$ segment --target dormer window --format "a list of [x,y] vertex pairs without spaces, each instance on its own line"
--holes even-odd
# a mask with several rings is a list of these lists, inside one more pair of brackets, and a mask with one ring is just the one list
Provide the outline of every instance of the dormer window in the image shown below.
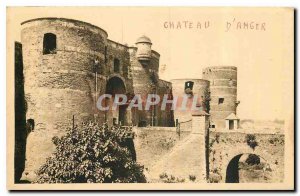
[[56,40],[56,35],[51,33],[46,33],[45,35],[44,33],[43,44],[43,54],[56,54],[56,49],[57,45]]

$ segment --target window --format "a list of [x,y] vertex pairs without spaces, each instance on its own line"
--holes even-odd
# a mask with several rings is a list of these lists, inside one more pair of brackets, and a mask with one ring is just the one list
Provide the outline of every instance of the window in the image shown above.
[[193,95],[193,90],[192,92],[194,82],[190,81],[186,81],[188,82],[185,82],[185,89],[184,90],[187,95]]
[[105,57],[105,63],[107,63],[107,46],[105,46],[105,55],[104,53]]
[[223,104],[224,102],[224,98],[219,98],[218,100],[218,104]]
[[120,71],[120,61],[118,59],[114,59],[114,72],[119,73]]
[[56,40],[56,35],[51,33],[46,33],[45,35],[44,33],[43,44],[43,54],[56,54],[56,49],[57,45]]
[[233,85],[233,80],[231,79],[229,79],[229,83],[228,83],[231,88]]
[[186,81],[188,82],[185,82],[185,89],[188,89],[188,87],[191,91],[193,88],[194,82],[190,81]]
[[34,130],[35,126],[35,124],[34,119],[28,119],[26,125],[27,133],[29,133]]

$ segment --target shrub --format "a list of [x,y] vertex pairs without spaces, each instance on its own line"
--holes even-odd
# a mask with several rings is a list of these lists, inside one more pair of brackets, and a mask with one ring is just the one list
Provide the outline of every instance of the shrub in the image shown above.
[[260,157],[254,154],[249,154],[246,160],[244,161],[249,165],[256,165],[260,164]]
[[143,167],[137,164],[134,157],[135,153],[127,147],[128,141],[128,136],[131,132],[130,128],[125,129],[118,127],[113,127],[109,128],[106,123],[101,126],[91,122],[89,123],[84,123],[80,128],[76,127],[72,129],[68,129],[66,135],[60,138],[54,136],[53,141],[56,146],[56,150],[51,157],[47,159],[46,163],[37,171],[38,177],[36,183],[101,183],[122,182],[126,183],[139,182],[146,182],[143,172]]
[[167,183],[181,183],[185,182],[185,179],[179,178],[178,177],[176,178],[172,175],[169,176],[167,173],[163,173],[159,175],[159,176],[162,181],[162,182]]
[[249,147],[250,146],[254,151],[256,149],[254,148],[258,146],[258,144],[256,140],[256,136],[252,134],[247,134],[246,137],[246,141]]
[[195,182],[196,178],[196,176],[194,175],[189,175],[189,180],[193,182]]

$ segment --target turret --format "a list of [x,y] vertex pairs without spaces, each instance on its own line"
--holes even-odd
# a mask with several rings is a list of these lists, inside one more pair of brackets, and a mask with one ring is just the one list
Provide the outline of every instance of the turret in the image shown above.
[[137,54],[136,52],[137,57],[140,62],[149,62],[151,58],[151,47],[152,43],[150,39],[148,37],[144,36],[143,36],[139,38],[138,38],[136,43],[137,49]]

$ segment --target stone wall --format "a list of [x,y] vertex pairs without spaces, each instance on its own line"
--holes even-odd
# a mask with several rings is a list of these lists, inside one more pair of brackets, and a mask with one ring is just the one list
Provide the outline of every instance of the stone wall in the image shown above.
[[[101,29],[86,23],[66,19],[46,18],[45,19],[33,20],[22,23],[21,39],[23,46],[23,53],[25,85],[25,95],[28,109],[26,115],[27,119],[33,119],[35,126],[33,132],[28,136],[27,145],[28,150],[26,156],[27,160],[26,165],[25,175],[30,176],[41,165],[54,149],[51,139],[54,136],[59,136],[63,134],[65,128],[72,125],[72,119],[74,114],[76,123],[85,120],[93,120],[96,112],[96,96],[95,92],[103,90],[105,86],[104,77],[100,75],[97,77],[98,89],[96,90],[95,82],[96,80],[94,63],[97,57],[100,65],[103,65],[104,59],[104,55],[107,33]],[[43,41],[45,33],[51,33],[56,35],[56,50],[49,54],[43,54]],[[96,68],[101,70],[101,67]]]
[[[108,121],[111,126],[114,115],[118,115],[118,111],[113,112],[109,111],[100,111],[96,106],[99,96],[107,92],[109,82],[113,77],[124,84],[126,94],[130,96],[136,94],[147,95],[155,91],[160,94],[170,93],[171,89],[170,84],[159,80],[158,76],[159,62],[159,54],[152,50],[149,65],[142,65],[135,56],[136,48],[131,48],[108,39],[108,34],[102,29],[91,24],[76,20],[60,18],[39,18],[23,22],[21,34],[23,61],[25,99],[27,107],[26,118],[31,124],[32,129],[27,139],[26,150],[26,162],[22,180],[34,180],[35,172],[45,161],[46,157],[50,156],[54,149],[51,139],[55,136],[62,136],[67,128],[85,121],[92,120],[102,123]],[[134,125],[144,121],[146,126],[150,124],[152,115],[151,111],[128,111],[125,118]],[[155,125],[172,126],[173,115],[170,111],[165,112],[155,108]],[[52,44],[55,43],[55,47],[46,52],[46,35],[52,35]],[[116,60],[118,61],[119,69],[114,69]],[[20,54],[16,51],[19,59]]]
[[[141,96],[143,102],[143,106],[145,106],[147,97],[150,94],[157,94],[163,97],[163,94],[169,94],[171,91],[171,84],[165,81],[159,79],[158,73],[159,65],[159,57],[160,57],[158,53],[152,50],[151,57],[148,62],[140,62],[136,56],[137,48],[133,47],[129,47],[130,54],[130,58],[132,78],[133,82],[134,94]],[[133,117],[138,126],[146,126],[150,125],[157,126],[174,126],[172,114],[170,110],[166,111],[161,111],[158,104],[147,111],[143,110],[144,111],[134,111],[134,115]]]
[[[206,104],[209,100],[209,82],[208,80],[196,79],[173,79],[172,81],[171,79],[172,87],[172,92],[174,97],[177,96],[178,98],[177,102],[177,106],[178,106],[174,112],[174,116],[175,122],[177,118],[179,122],[183,122],[188,121],[192,119],[192,113],[191,108],[193,100],[193,98],[197,96],[198,98],[198,104],[202,104],[203,108],[205,111],[209,110],[208,104]],[[193,82],[193,85],[192,94],[188,94],[185,90],[185,83],[188,82]],[[183,101],[183,97],[186,97],[184,96],[188,96],[187,102],[188,110],[181,111],[180,108]]]
[[[210,106],[211,124],[214,124],[217,129],[221,129],[225,128],[225,118],[232,113],[236,114],[237,100],[237,68],[233,66],[216,66],[214,67],[208,67],[203,70],[203,79],[210,81],[210,99],[211,97]],[[223,102],[221,104],[219,101],[220,98],[223,98]]]
[[150,127],[146,128],[136,127],[134,130],[136,134],[134,141],[137,157],[137,162],[144,166],[147,170],[157,163],[161,159],[170,152],[175,145],[181,141],[185,140],[185,139],[191,132],[185,131],[181,132],[180,138],[176,131],[176,127]]
[[227,132],[211,132],[209,136],[209,163],[210,177],[215,178],[220,182],[226,182],[226,172],[229,162],[235,157],[239,155],[248,154],[253,154],[257,155],[270,166],[270,170],[267,182],[281,182],[284,178],[284,135],[280,134],[252,134],[255,136],[258,146],[253,149],[249,147],[245,139],[247,134],[243,133],[235,132],[225,133]]

